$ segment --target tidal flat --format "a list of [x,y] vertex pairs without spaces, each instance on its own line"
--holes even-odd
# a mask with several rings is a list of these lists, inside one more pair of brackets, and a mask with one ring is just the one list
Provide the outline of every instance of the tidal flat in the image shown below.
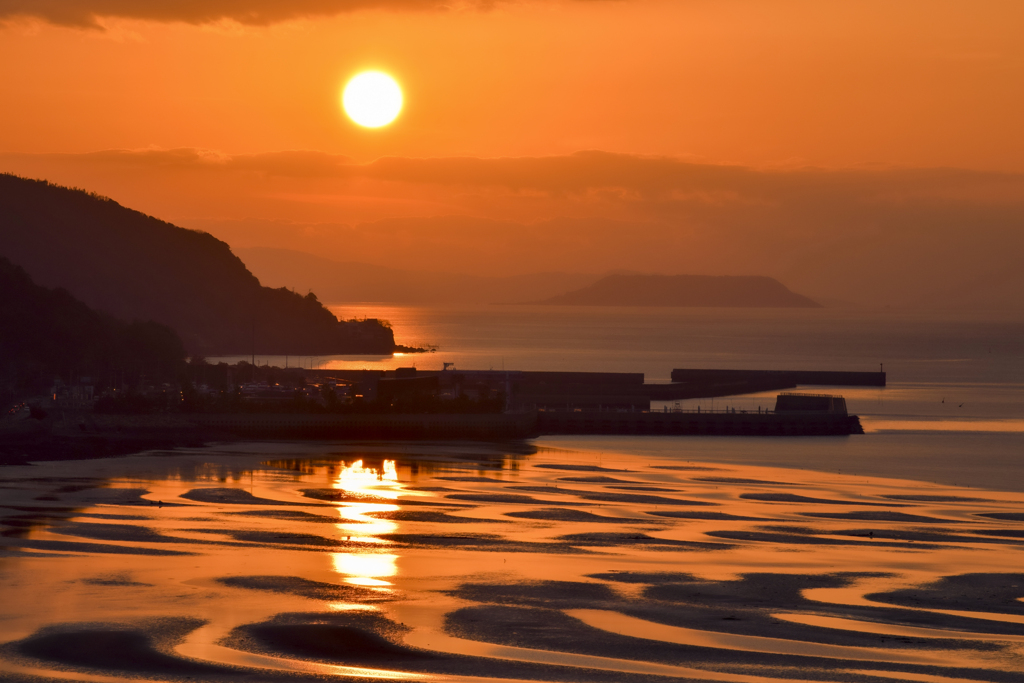
[[282,680],[595,681],[1024,681],[1024,493],[826,471],[703,461],[680,439],[678,453],[652,455],[586,448],[444,443],[251,443],[141,454],[130,457],[0,469],[0,679],[14,681],[278,681]]

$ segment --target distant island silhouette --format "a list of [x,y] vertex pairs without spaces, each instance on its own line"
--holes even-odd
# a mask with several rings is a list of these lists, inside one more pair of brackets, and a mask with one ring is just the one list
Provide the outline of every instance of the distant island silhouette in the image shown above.
[[91,308],[124,321],[151,320],[175,330],[189,354],[210,355],[260,354],[303,355],[386,353],[407,348],[396,346],[391,326],[381,320],[340,321],[312,294],[264,287],[227,245],[207,233],[185,229],[124,207],[110,199],[95,194],[7,174],[0,174],[0,254],[25,270],[35,283],[46,288],[60,287]]
[[802,295],[793,292],[773,278],[765,276],[650,275],[637,274],[613,274],[605,277],[595,283],[577,290],[532,303],[546,305],[599,306],[621,306],[630,307],[645,306],[676,307],[819,308],[820,304]]

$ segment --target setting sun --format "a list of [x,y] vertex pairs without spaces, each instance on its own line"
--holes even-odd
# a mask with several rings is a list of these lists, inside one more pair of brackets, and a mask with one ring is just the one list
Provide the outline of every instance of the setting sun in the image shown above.
[[367,71],[356,75],[346,84],[342,96],[343,107],[347,115],[358,125],[369,128],[377,128],[389,124],[398,116],[403,104],[403,94],[398,84],[390,75],[377,71]]

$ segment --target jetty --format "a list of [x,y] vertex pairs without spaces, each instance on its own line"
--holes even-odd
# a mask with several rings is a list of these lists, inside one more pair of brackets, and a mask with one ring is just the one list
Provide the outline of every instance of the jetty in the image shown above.
[[599,434],[665,436],[841,436],[864,433],[858,417],[844,413],[810,412],[799,414],[774,411],[757,412],[720,410],[716,411],[682,411],[627,413],[563,412],[538,412],[538,434]]
[[[885,372],[673,369],[670,383],[646,383],[644,373],[509,371],[461,371],[448,364],[441,370],[295,370],[265,369],[281,376],[301,380],[302,384],[254,383],[239,385],[228,378],[238,400],[230,405],[197,410],[169,405],[152,412],[97,410],[88,402],[54,390],[52,398],[33,406],[32,416],[0,421],[0,464],[24,463],[36,459],[102,457],[146,450],[200,445],[207,442],[255,439],[308,440],[518,440],[550,435],[725,436],[761,437],[854,435],[864,433],[858,416],[849,414],[842,395],[787,392],[797,386],[885,386]],[[652,402],[740,395],[779,391],[773,409],[652,407]]]
[[855,387],[886,387],[886,375],[885,371],[873,372],[801,370],[746,370],[724,369],[674,369],[671,373],[671,384],[646,384],[651,400],[669,401],[696,398],[707,398],[768,391],[781,391],[802,386]]
[[530,409],[491,414],[220,414],[191,416],[194,426],[207,432],[246,438],[302,439],[472,439],[483,440],[532,438],[545,435],[573,434],[742,436],[832,436],[864,433],[858,417],[849,414],[842,396],[783,393],[777,397],[774,410],[690,410],[634,411],[622,409],[586,410]]

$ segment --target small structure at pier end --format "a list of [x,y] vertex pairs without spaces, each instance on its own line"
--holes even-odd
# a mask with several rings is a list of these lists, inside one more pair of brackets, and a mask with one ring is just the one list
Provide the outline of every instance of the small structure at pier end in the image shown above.
[[729,409],[714,411],[703,410],[654,412],[537,411],[538,434],[617,434],[642,435],[765,436],[839,436],[864,433],[857,415],[848,415],[844,397],[794,394],[780,394],[777,398],[775,411],[752,412]]
[[782,393],[777,396],[775,408],[775,413],[789,413],[793,414],[804,413],[826,413],[845,416],[848,414],[845,398],[841,396],[822,394],[808,394]]

